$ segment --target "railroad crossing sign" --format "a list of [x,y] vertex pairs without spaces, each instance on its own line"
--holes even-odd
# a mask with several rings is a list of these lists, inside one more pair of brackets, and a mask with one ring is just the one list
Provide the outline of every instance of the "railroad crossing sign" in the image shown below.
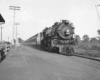
[[5,21],[1,14],[0,15],[0,25],[5,23]]

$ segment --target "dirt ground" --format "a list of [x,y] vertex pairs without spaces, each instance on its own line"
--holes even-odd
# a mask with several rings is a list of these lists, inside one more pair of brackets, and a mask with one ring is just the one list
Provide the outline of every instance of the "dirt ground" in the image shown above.
[[1,63],[0,64],[0,80],[100,80],[100,62],[98,62],[82,58],[71,56],[65,56],[51,53],[47,52],[41,51],[31,48],[30,47],[21,45],[21,47],[14,47],[10,49],[10,51],[7,56],[5,60]]

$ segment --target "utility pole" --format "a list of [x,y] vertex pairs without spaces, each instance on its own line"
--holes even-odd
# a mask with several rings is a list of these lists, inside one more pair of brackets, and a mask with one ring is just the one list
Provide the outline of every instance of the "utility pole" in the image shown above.
[[17,24],[16,26],[16,43],[17,41]]
[[9,41],[9,36],[8,38],[8,43]]
[[17,25],[19,25],[19,23],[15,23],[16,27],[16,44],[18,40],[17,34],[18,36],[17,29]]
[[15,12],[16,10],[20,10],[20,7],[16,6],[9,6],[10,11],[11,10],[14,10],[13,23],[13,34],[12,32],[13,36],[12,34],[12,40],[14,44],[14,31],[15,19]]
[[97,14],[100,20],[100,17],[97,7],[99,7],[100,5],[95,5],[95,9],[96,7]]

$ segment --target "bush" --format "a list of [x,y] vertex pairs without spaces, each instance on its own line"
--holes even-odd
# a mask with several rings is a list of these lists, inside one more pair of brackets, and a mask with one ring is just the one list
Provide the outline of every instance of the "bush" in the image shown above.
[[93,46],[89,49],[94,50],[100,51],[100,46],[93,45]]
[[[90,57],[100,57],[100,44],[89,43],[89,42],[88,43],[81,43],[78,45],[78,49],[76,50],[77,52],[76,53],[80,55],[84,55],[84,56],[90,56]],[[80,49],[78,50],[78,49]]]

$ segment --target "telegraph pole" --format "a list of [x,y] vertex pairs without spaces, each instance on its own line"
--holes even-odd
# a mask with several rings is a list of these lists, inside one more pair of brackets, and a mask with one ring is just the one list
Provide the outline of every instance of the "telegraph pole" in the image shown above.
[[9,36],[8,38],[8,43],[9,41]]
[[12,32],[13,36],[12,34],[12,40],[14,44],[14,31],[15,19],[15,12],[16,10],[20,10],[20,7],[16,6],[9,6],[10,11],[11,10],[14,10],[13,23],[13,34]]
[[15,23],[16,27],[16,43],[18,40],[17,34],[18,36],[17,29],[17,25],[19,25],[19,23]]
[[16,26],[16,42],[17,40],[17,24]]
[[99,18],[100,20],[100,17],[97,7],[99,7],[100,5],[95,5],[96,10]]

